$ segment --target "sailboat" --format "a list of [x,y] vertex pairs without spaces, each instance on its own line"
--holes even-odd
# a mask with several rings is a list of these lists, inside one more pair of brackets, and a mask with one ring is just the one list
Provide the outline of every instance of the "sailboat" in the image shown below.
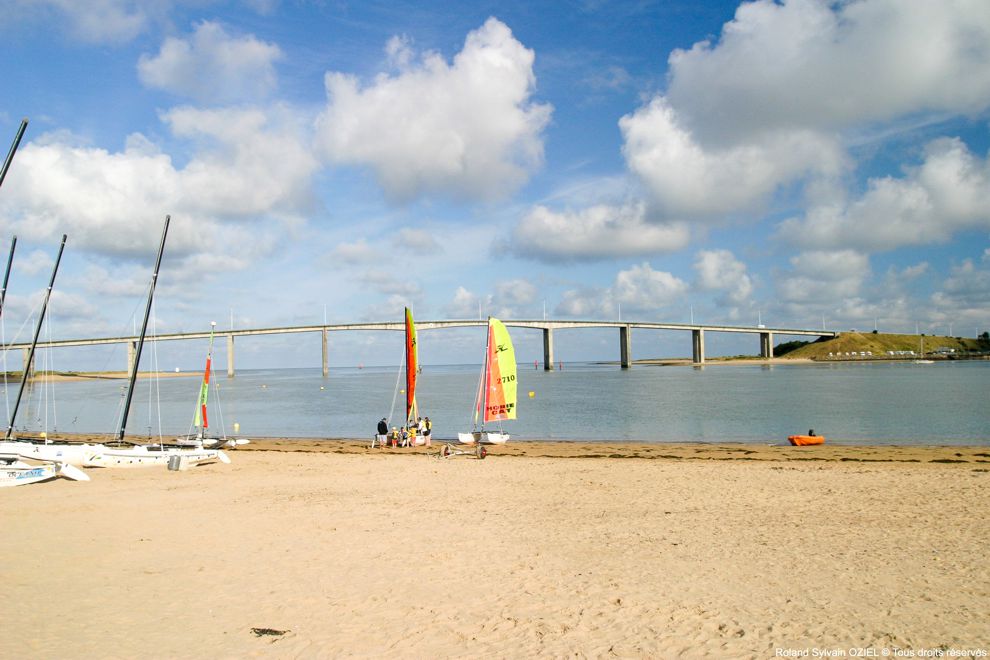
[[[513,346],[508,331],[503,323],[494,317],[488,317],[488,335],[485,362],[475,402],[474,427],[472,433],[458,433],[458,440],[463,444],[505,444],[511,436],[500,431],[496,432],[485,430],[485,424],[491,422],[516,419],[517,386],[517,366]],[[481,421],[480,430],[478,426],[479,417]]]
[[83,481],[89,481],[90,477],[77,467],[65,462],[50,460],[38,459],[17,454],[0,453],[0,487],[16,486],[50,480],[61,476],[72,480]]
[[916,364],[934,364],[933,360],[925,358],[924,343],[924,334],[920,338],[920,350],[919,348],[920,358],[913,361]]
[[212,354],[214,342],[214,332],[217,324],[214,320],[211,324],[209,344],[203,378],[200,388],[193,424],[197,432],[178,437],[175,443],[180,446],[189,446],[201,448],[218,448],[222,447],[235,448],[240,445],[248,444],[250,440],[227,438],[225,434],[221,437],[208,435],[209,425],[207,407],[209,396],[209,387],[212,374]]
[[[102,450],[101,445],[84,444],[51,443],[47,436],[40,442],[27,438],[17,438],[15,431],[16,419],[27,383],[30,377],[30,367],[33,363],[39,336],[43,325],[54,284],[67,238],[63,235],[59,250],[39,316],[31,346],[29,350],[26,365],[11,414],[8,427],[3,439],[0,443],[0,455],[56,464],[84,465]],[[0,315],[7,287],[11,265],[16,245],[16,236],[12,241],[2,292],[0,292]]]
[[171,216],[166,216],[164,227],[149,291],[141,333],[137,345],[122,413],[119,429],[113,447],[108,446],[86,465],[90,466],[131,468],[161,465],[171,465],[171,459],[175,458],[178,469],[189,466],[218,461],[229,463],[230,459],[220,449],[168,447],[161,443],[148,445],[131,443],[125,440],[126,425],[148,324],[153,297],[163,253]]

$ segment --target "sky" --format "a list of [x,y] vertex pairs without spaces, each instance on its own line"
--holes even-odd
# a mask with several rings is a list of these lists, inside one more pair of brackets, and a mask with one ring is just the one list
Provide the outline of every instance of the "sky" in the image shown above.
[[[487,1],[205,0],[0,0],[0,135],[12,142],[22,118],[31,120],[0,193],[0,250],[18,239],[2,320],[5,341],[28,341],[64,233],[68,237],[42,339],[128,335],[139,325],[165,215],[172,217],[152,315],[154,333],[283,326],[401,320],[405,305],[421,320],[499,317],[716,323],[974,336],[990,328],[990,8],[986,0],[908,0],[707,2],[632,0]],[[238,339],[238,368],[320,366],[320,338],[316,334]],[[401,359],[401,334],[332,333],[330,359],[333,366],[397,364]],[[482,330],[422,332],[419,351],[424,365],[481,362]],[[561,361],[618,359],[618,331],[556,332],[555,355]],[[633,336],[633,357],[690,356],[689,334],[640,331]],[[123,348],[52,350],[54,368],[123,368]],[[201,342],[167,342],[154,354],[164,368],[192,368],[203,359]],[[709,354],[758,353],[756,338],[708,335]],[[540,332],[514,332],[519,360],[543,359]]]

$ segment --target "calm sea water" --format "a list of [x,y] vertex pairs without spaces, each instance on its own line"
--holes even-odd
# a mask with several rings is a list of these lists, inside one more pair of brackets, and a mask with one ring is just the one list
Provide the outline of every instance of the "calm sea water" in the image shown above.
[[[990,361],[960,361],[922,365],[908,363],[793,365],[710,365],[703,368],[636,366],[626,371],[610,365],[565,364],[562,371],[520,368],[518,418],[503,425],[517,439],[612,440],[779,443],[789,435],[814,429],[834,443],[990,445]],[[397,368],[333,369],[327,379],[316,369],[240,371],[232,380],[218,373],[219,394],[211,392],[211,426],[233,434],[236,422],[243,437],[370,437],[379,418],[389,415],[395,395],[394,425],[402,419],[404,402]],[[89,380],[31,387],[18,415],[17,428],[51,431],[113,433],[123,398],[123,381]],[[421,414],[432,417],[435,438],[448,438],[471,428],[473,399],[480,376],[476,366],[426,366],[419,379],[418,398]],[[175,434],[190,430],[199,384],[198,377],[138,381],[127,431]],[[13,383],[6,388],[11,402],[18,388]],[[212,405],[219,398],[219,413]]]

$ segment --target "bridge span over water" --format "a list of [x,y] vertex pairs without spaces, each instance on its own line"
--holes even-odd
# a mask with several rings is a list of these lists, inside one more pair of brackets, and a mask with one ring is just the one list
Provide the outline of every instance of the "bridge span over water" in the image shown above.
[[[618,328],[621,368],[628,368],[632,365],[631,330],[670,330],[691,332],[693,364],[705,364],[705,333],[717,332],[754,334],[759,336],[761,358],[773,358],[774,335],[832,337],[840,333],[826,330],[721,325],[618,321],[542,320],[502,320],[506,326],[542,331],[544,354],[544,370],[554,369],[553,336],[554,330],[589,328]],[[404,331],[404,321],[243,329],[215,330],[214,335],[227,338],[227,376],[234,376],[234,338],[247,336],[305,333],[322,333],[322,367],[324,376],[328,375],[329,334],[333,332],[356,331]],[[44,342],[44,347],[65,347],[123,343],[128,345],[128,370],[133,364],[138,336],[59,340]],[[487,325],[487,320],[441,320],[416,322],[417,331],[482,326]],[[204,339],[210,336],[210,331],[158,334],[145,341],[166,341]],[[7,345],[6,350],[23,349],[26,370],[30,345],[25,343]]]

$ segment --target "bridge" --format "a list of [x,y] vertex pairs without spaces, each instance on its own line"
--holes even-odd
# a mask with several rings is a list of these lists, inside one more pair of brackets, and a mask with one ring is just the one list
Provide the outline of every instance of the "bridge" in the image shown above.
[[[520,320],[503,320],[505,326],[538,330],[543,333],[544,370],[552,370],[554,365],[553,334],[555,330],[581,328],[617,328],[619,332],[620,364],[625,370],[632,365],[631,330],[669,330],[690,332],[692,337],[692,358],[695,365],[705,364],[705,334],[713,332],[759,334],[760,356],[765,359],[773,358],[774,335],[832,337],[840,333],[833,331],[808,329],[768,328],[764,326],[742,326],[616,321]],[[215,336],[227,338],[227,376],[234,377],[235,338],[247,336],[305,333],[322,333],[322,367],[324,377],[329,373],[328,360],[329,334],[333,332],[356,331],[404,331],[404,321],[243,329],[214,330]],[[123,343],[128,345],[128,371],[132,368],[138,340],[136,336],[45,341],[44,347],[65,347]],[[483,326],[487,325],[487,320],[441,320],[416,322],[417,331]],[[210,331],[164,334],[146,337],[146,341],[172,341],[210,338]],[[29,342],[7,345],[6,350],[23,349],[25,371],[31,366],[27,362],[30,346]]]

